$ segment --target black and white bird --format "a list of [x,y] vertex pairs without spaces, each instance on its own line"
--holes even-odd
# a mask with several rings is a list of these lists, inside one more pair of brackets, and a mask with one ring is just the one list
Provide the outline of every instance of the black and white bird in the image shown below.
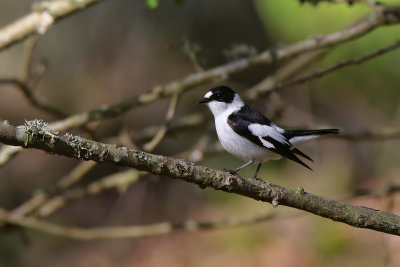
[[284,157],[296,162],[311,170],[309,166],[299,159],[299,156],[311,161],[313,160],[294,146],[300,143],[326,134],[335,134],[339,133],[339,129],[301,130],[286,130],[279,127],[272,122],[262,114],[244,103],[237,93],[227,86],[218,86],[208,91],[198,103],[206,103],[213,114],[215,119],[215,125],[218,137],[225,150],[237,157],[248,162],[234,170],[224,170],[239,176],[237,172],[255,162],[258,163],[254,178],[256,178],[261,166],[261,164],[271,159],[277,159]]

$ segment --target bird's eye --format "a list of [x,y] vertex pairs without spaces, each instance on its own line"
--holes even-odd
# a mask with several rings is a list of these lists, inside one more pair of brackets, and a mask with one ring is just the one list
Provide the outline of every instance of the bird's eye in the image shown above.
[[220,98],[221,96],[220,92],[219,94],[218,92],[216,95],[215,93],[215,98]]

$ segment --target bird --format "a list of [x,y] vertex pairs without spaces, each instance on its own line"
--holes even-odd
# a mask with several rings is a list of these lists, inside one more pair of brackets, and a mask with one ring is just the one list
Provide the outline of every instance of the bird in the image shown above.
[[296,130],[291,130],[283,129],[279,127],[261,113],[249,106],[242,100],[238,94],[229,87],[222,85],[210,89],[198,103],[203,104],[207,104],[214,117],[216,131],[220,142],[225,150],[238,158],[245,160],[246,163],[233,170],[223,168],[223,170],[242,178],[237,172],[254,163],[258,163],[253,179],[260,179],[257,176],[262,164],[267,161],[273,159],[287,158],[305,167],[310,170],[313,170],[305,163],[299,157],[303,158],[312,162],[311,158],[295,146],[301,143],[316,138],[322,135],[339,133],[339,129]]

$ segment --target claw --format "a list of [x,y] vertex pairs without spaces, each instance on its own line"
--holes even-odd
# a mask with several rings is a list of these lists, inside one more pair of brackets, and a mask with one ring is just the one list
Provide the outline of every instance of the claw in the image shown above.
[[244,182],[244,178],[237,173],[237,171],[224,168],[223,167],[223,171],[227,172],[232,175],[234,175],[241,179],[242,182]]
[[254,177],[252,178],[260,182],[264,182],[265,181],[261,178],[257,177]]
[[230,173],[231,175],[235,175],[238,173],[236,171],[229,169],[223,168],[223,171]]

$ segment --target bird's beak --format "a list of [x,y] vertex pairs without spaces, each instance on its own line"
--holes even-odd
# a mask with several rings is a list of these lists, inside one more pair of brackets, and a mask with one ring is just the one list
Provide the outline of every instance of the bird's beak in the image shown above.
[[210,102],[210,99],[208,98],[204,98],[199,101],[197,102],[200,104],[202,104]]

